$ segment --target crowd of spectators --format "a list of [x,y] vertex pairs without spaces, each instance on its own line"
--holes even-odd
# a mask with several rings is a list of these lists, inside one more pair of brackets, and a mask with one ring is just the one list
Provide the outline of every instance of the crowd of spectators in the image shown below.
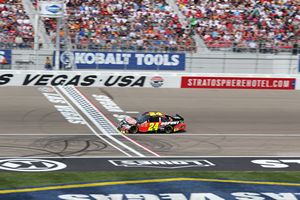
[[[60,33],[61,37],[68,36],[72,44],[79,49],[120,50],[167,51],[196,51],[196,45],[192,35],[198,33],[210,49],[231,49],[242,52],[244,48],[251,51],[270,51],[274,52],[284,49],[298,48],[300,36],[300,1],[289,0],[175,0],[179,8],[186,18],[188,25],[182,25],[178,17],[165,0],[65,0],[65,21],[68,29],[61,29]],[[33,28],[23,8],[21,0],[0,0],[0,47],[33,47]],[[45,27],[51,38],[55,41],[57,23],[55,19],[44,18]],[[32,0],[35,6],[37,0]]]
[[[195,43],[192,37],[192,32],[188,29],[182,26],[177,15],[172,10],[170,6],[163,0],[77,0],[68,0],[66,5],[69,33],[73,44],[77,44],[77,48],[101,49],[112,50],[120,49],[125,50],[161,51],[195,51]],[[47,22],[47,27],[56,27],[52,20]]]
[[23,48],[32,48],[34,39],[33,28],[29,19],[24,10],[21,0],[0,0],[0,47],[5,48],[12,48],[16,47]]
[[208,47],[213,48],[232,48],[236,51],[240,51],[244,48],[252,50],[261,49],[261,51],[276,51],[284,49],[290,49],[299,45],[300,33],[300,3],[296,0],[177,0],[178,5],[183,14],[187,17],[190,27],[202,37]]

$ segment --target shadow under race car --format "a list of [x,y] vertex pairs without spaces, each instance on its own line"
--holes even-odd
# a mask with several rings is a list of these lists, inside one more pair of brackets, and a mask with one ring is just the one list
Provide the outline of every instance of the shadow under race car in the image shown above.
[[153,112],[146,112],[142,114],[135,118],[131,117],[126,117],[119,123],[118,128],[122,133],[129,133],[133,134],[138,133],[149,133],[147,132],[156,133],[172,133],[181,131],[185,131],[186,127],[186,125],[184,122],[184,118],[177,114],[175,116],[167,115],[161,112],[155,112],[151,111]]

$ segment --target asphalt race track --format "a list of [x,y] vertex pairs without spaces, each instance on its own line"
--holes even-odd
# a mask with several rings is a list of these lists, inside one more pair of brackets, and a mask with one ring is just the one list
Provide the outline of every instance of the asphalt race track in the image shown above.
[[[294,91],[232,90],[169,89],[112,88],[76,88],[68,93],[66,89],[47,87],[0,87],[0,157],[92,157],[133,156],[299,156],[300,122],[300,92]],[[178,113],[186,119],[187,131],[183,133],[169,134],[149,134],[123,135],[119,133],[112,133],[105,129],[106,125],[101,123],[116,124],[119,118],[125,115],[135,116],[146,111],[159,111],[174,114]],[[104,122],[96,122],[99,113],[105,118]],[[78,94],[85,99],[84,103],[79,99]],[[90,114],[85,112],[90,108]],[[82,104],[86,108],[79,108]]]

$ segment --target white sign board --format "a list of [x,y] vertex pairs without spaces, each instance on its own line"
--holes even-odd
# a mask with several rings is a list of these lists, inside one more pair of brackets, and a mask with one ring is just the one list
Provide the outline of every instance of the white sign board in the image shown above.
[[0,72],[0,86],[62,86],[97,87],[119,87],[142,88],[180,88],[180,77],[176,76],[168,75],[156,75],[155,73],[151,74],[133,73],[110,73],[90,71],[91,72],[85,71],[86,72],[80,71],[72,71],[68,72],[64,71],[24,71],[4,70]]
[[64,3],[61,1],[39,1],[39,6],[40,16],[44,17],[55,18],[63,17],[64,9]]

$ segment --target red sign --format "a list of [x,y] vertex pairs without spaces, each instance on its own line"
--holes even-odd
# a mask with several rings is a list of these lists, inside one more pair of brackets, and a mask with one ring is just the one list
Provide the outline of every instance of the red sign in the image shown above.
[[289,90],[294,90],[295,88],[296,79],[294,78],[264,78],[242,77],[205,77],[183,76],[181,82],[181,88],[213,88],[236,89],[266,89]]

